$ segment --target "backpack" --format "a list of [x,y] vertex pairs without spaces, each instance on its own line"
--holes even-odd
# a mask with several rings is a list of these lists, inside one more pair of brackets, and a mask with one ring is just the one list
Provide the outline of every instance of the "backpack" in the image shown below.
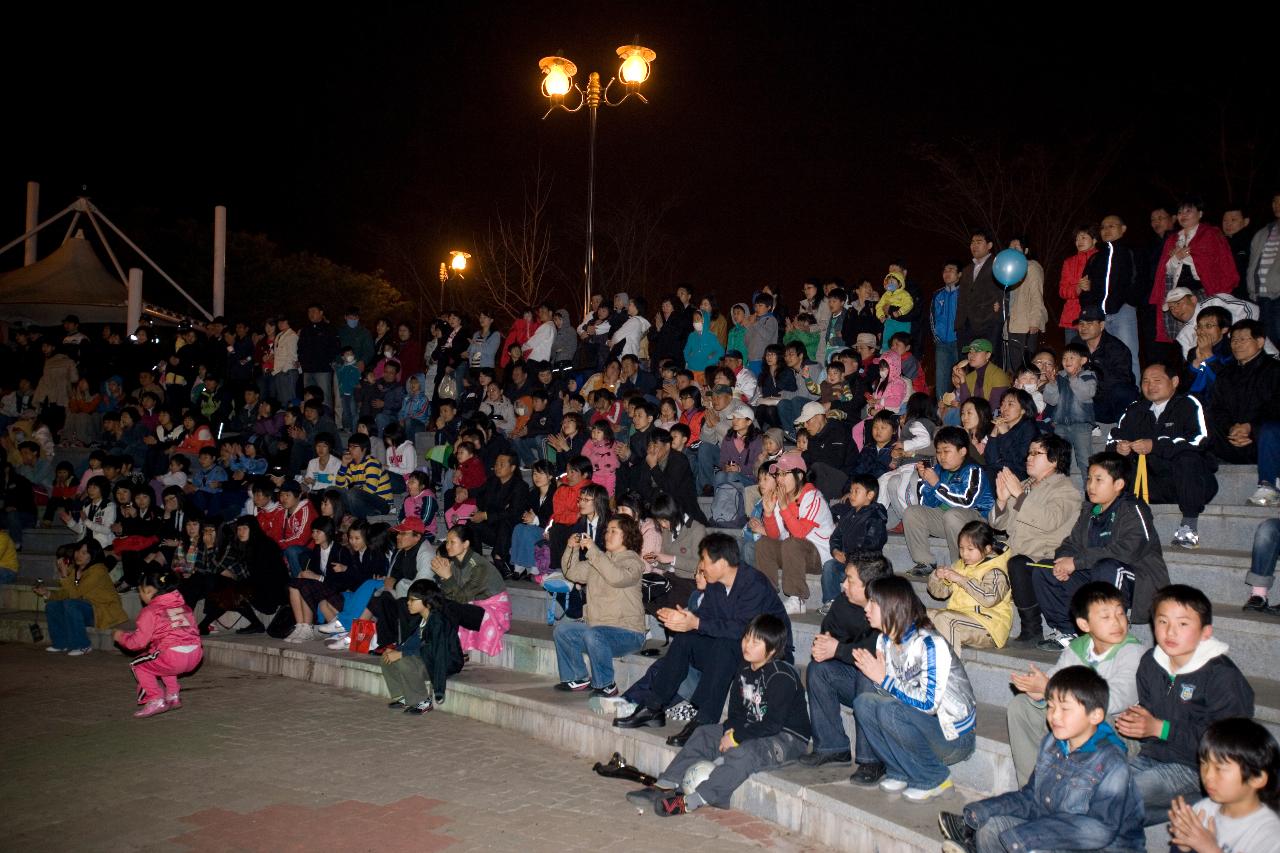
[[[574,621],[581,620],[585,603],[585,589],[566,580],[561,573],[557,571],[543,577],[540,583],[549,595],[547,606],[547,624],[552,625],[561,618],[566,617]],[[557,605],[560,613],[556,615]]]
[[742,490],[737,485],[730,483],[723,483],[715,487],[712,505],[710,509],[709,520],[711,526],[726,528],[738,528],[746,523],[746,517]]

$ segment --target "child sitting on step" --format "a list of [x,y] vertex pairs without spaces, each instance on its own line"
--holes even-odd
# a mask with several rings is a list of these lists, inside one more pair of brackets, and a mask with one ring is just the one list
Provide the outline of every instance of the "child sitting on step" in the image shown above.
[[423,715],[444,702],[447,677],[460,671],[464,663],[456,626],[446,616],[446,600],[438,585],[431,580],[419,579],[412,583],[407,591],[406,604],[411,620],[406,638],[398,648],[387,649],[381,656],[381,671],[392,699],[387,707],[412,715]]
[[1220,853],[1224,851],[1248,851],[1252,853],[1273,853],[1280,850],[1280,817],[1275,813],[1280,804],[1280,749],[1271,734],[1255,720],[1237,718],[1215,722],[1206,731],[1199,745],[1200,775],[1208,796],[1191,807],[1181,797],[1175,798],[1169,813],[1171,842],[1182,851],[1194,850],[1198,853]]
[[998,555],[995,551],[995,532],[985,521],[969,521],[960,531],[958,538],[959,557],[951,567],[939,565],[928,577],[928,592],[934,599],[947,601],[946,609],[932,615],[933,624],[958,654],[963,645],[979,648],[1004,647],[1011,629],[1013,610],[1007,566],[1011,553],[1006,549]]
[[[753,774],[793,761],[806,751],[811,732],[806,699],[800,675],[794,666],[778,658],[786,652],[788,625],[774,614],[759,614],[749,623],[741,643],[744,664],[733,681],[725,723],[700,725],[652,786],[628,793],[626,798],[635,805],[652,808],[659,817],[683,814],[708,804],[727,809],[732,793]],[[708,774],[698,773],[699,764],[715,764]]]
[[130,651],[145,650],[144,654],[132,660],[132,670],[139,687],[139,702],[143,707],[133,715],[140,719],[180,708],[178,676],[194,671],[202,660],[202,645],[193,612],[185,603],[178,589],[180,576],[170,569],[158,569],[147,572],[138,588],[139,596],[145,606],[137,617],[135,630],[129,633],[116,629],[112,633],[113,641]]
[[1075,666],[1058,671],[1047,685],[1049,733],[1042,740],[1034,772],[1022,789],[966,805],[963,815],[943,811],[939,817],[944,853],[1001,853],[1005,851],[1050,850],[1145,851],[1141,795],[1126,759],[1126,747],[1105,719],[1109,690],[1106,680],[1089,667]]

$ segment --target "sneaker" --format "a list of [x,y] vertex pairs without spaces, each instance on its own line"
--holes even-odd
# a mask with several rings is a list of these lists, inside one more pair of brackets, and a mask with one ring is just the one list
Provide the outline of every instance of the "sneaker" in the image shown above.
[[391,710],[405,710],[408,706],[403,696],[400,696],[387,703],[387,707]]
[[1044,639],[1037,643],[1037,648],[1042,651],[1051,652],[1060,652],[1068,646],[1072,640],[1076,639],[1076,634],[1065,634],[1053,628],[1049,628]]
[[577,692],[585,690],[590,687],[590,680],[584,680],[578,681],[574,680],[562,681],[555,685],[554,689],[564,692]]
[[67,652],[67,656],[82,656],[87,654],[92,651],[92,647],[84,647],[86,648],[74,649]]
[[797,596],[787,596],[784,600],[784,610],[789,615],[797,615],[805,613],[805,602]]
[[[65,653],[68,649],[51,646],[45,648],[45,651],[49,653]],[[1246,604],[1246,609],[1249,609],[1247,605]]]
[[828,614],[832,606],[833,606],[833,602],[826,602],[821,605],[818,609],[818,614],[824,616]]
[[433,708],[433,703],[429,700],[424,700],[411,707],[407,707],[404,711],[405,714],[420,716],[430,712]]
[[798,760],[802,765],[813,767],[823,766],[830,763],[848,764],[852,759],[851,752],[847,751],[827,752],[814,752],[799,756]]
[[904,532],[903,522],[900,521],[897,525],[887,531],[888,534],[893,534],[902,535]]
[[630,716],[637,709],[637,705],[619,696],[612,696],[592,695],[588,703],[591,711],[598,715],[613,718]]
[[168,710],[176,710],[182,707],[181,701],[178,695],[174,695],[170,696],[165,696],[164,701]]
[[908,783],[904,780],[886,777],[880,780],[878,787],[883,791],[892,793],[903,791],[908,787]]
[[940,830],[944,840],[956,842],[962,845],[972,842],[976,834],[975,830],[969,827],[962,815],[953,812],[941,811],[938,820]]
[[335,635],[345,633],[348,631],[339,620],[335,620],[322,626],[320,626],[316,629],[319,633],[327,635]]
[[666,710],[665,714],[668,719],[675,721],[681,721],[686,722],[695,718],[697,714],[697,708],[687,700],[683,700]]
[[885,765],[879,762],[859,763],[856,770],[850,777],[850,783],[862,787],[874,787],[884,778],[886,771]]
[[[1276,605],[1270,605],[1264,596],[1250,596],[1242,609],[1244,612],[1256,612],[1273,616],[1280,616],[1280,606]],[[50,652],[54,649],[48,649]]]
[[658,799],[669,797],[675,794],[675,790],[655,787],[646,787],[625,793],[625,799],[634,806],[641,808],[654,808]]
[[658,816],[669,816],[687,814],[687,808],[685,804],[685,799],[682,794],[674,793],[659,798],[655,798],[653,802],[654,814]]
[[1198,533],[1192,530],[1189,526],[1184,524],[1178,528],[1173,536],[1171,544],[1185,549],[1192,550],[1199,548],[1199,540]]
[[928,564],[916,563],[913,567],[905,572],[905,575],[910,578],[927,578],[933,572],[934,568]]
[[296,624],[287,635],[283,638],[283,642],[292,643],[302,642],[300,638],[304,630],[307,626],[300,624]]
[[1280,506],[1280,492],[1273,485],[1263,483],[1259,485],[1255,492],[1246,500],[1249,504],[1257,506]]
[[349,649],[351,640],[349,635],[337,638],[326,643],[326,647],[331,650],[338,651],[344,651]]
[[1091,431],[1091,437],[1100,437],[1102,434],[1101,428],[1098,426],[1094,426]]
[[616,683],[611,683],[602,687],[594,688],[590,691],[592,696],[603,697],[614,697],[618,695],[619,691]]
[[136,718],[144,718],[153,716],[164,713],[169,709],[164,699],[163,698],[150,701],[132,715]]
[[910,787],[906,788],[903,792],[903,797],[913,802],[924,802],[946,794],[953,788],[953,783],[949,777],[937,786],[929,789]]

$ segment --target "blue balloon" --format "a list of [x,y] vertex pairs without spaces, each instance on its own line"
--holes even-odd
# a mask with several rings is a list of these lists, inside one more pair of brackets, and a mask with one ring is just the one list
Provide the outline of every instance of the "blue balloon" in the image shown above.
[[1009,248],[1000,252],[994,260],[993,273],[996,280],[1007,289],[1012,287],[1021,282],[1025,276],[1028,266],[1027,258],[1020,250]]

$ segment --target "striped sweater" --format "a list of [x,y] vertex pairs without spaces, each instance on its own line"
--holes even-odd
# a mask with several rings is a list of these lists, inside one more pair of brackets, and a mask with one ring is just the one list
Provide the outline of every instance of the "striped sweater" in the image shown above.
[[389,479],[385,470],[377,459],[371,455],[358,462],[352,462],[342,467],[336,476],[335,483],[338,488],[361,490],[389,502],[392,497]]

